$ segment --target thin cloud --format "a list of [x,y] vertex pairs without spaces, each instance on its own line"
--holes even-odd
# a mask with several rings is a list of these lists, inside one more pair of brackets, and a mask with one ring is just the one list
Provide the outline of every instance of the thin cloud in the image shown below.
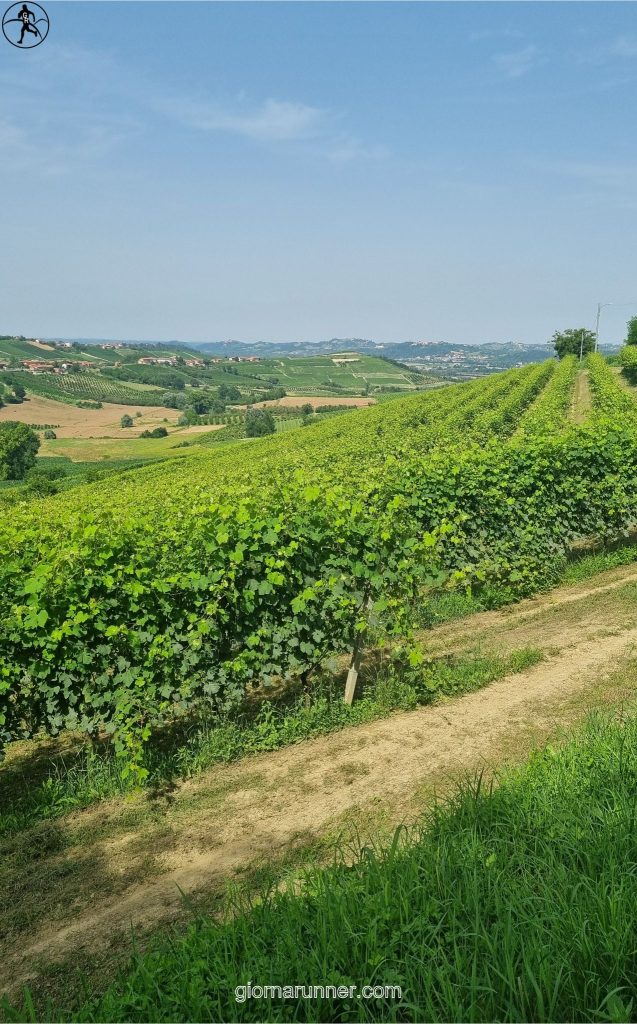
[[377,161],[385,159],[389,154],[386,147],[379,145],[368,145],[354,137],[345,136],[336,140],[327,147],[326,154],[329,160],[334,163],[347,163],[359,160],[366,160]]
[[593,46],[577,50],[571,55],[576,64],[593,65],[601,65],[619,60],[631,60],[637,58],[637,35],[621,34],[608,41],[599,43]]
[[628,58],[633,58],[637,57],[637,37],[623,35],[616,38],[610,45],[610,54],[616,56]]
[[217,101],[197,102],[178,97],[155,100],[156,109],[190,127],[203,131],[220,131],[243,136],[259,141],[274,142],[313,138],[321,131],[326,113],[319,108],[300,103],[270,99],[251,107],[244,103],[223,105]]
[[[28,136],[9,139],[14,153],[19,147],[21,164],[26,165],[31,157],[43,171],[64,166],[64,151],[69,161],[102,157],[133,133],[141,134],[155,118],[166,118],[192,131],[240,136],[257,144],[311,147],[313,153],[332,162],[349,162],[359,159],[378,159],[386,153],[382,146],[367,143],[339,126],[344,117],[342,113],[292,99],[271,96],[263,99],[251,98],[242,93],[228,97],[199,94],[170,83],[158,83],[138,69],[133,74],[110,54],[50,46],[41,58],[37,79],[15,70],[0,69],[0,106],[12,111],[12,98],[17,94],[21,96],[22,123],[28,125]],[[10,112],[6,123],[14,123]]]
[[513,79],[522,77],[526,75],[541,62],[540,52],[535,45],[530,44],[521,49],[504,53],[495,54],[491,59],[501,73],[507,78]]

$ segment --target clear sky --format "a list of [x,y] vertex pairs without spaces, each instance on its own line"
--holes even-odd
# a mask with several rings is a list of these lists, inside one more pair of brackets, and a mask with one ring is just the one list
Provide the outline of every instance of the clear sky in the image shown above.
[[0,40],[0,334],[204,340],[224,339],[294,341],[353,336],[383,340],[546,341],[556,328],[593,324],[597,301],[623,304],[603,312],[601,341],[618,340],[627,316],[637,311],[637,4],[631,3],[63,3],[42,0],[52,21],[49,37],[34,50],[21,51]]

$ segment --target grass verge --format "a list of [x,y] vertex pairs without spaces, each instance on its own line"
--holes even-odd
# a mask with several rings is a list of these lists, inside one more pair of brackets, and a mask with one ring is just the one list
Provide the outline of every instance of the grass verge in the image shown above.
[[[299,887],[265,890],[247,903],[237,899],[221,923],[200,915],[183,935],[174,932],[158,936],[143,955],[135,955],[115,983],[77,1009],[48,1006],[46,1019],[93,1021],[377,1021],[555,1021],[631,1021],[637,1000],[637,788],[637,715],[634,711],[617,717],[597,714],[563,747],[540,750],[522,767],[504,772],[497,787],[483,787],[480,779],[460,787],[452,798],[434,808],[414,830],[397,832],[392,843],[383,849],[361,848],[353,864],[345,850],[330,869],[309,871]],[[344,997],[335,990],[340,986],[397,985],[402,993],[368,999]],[[284,994],[283,986],[334,986],[325,997],[308,999],[304,992]],[[8,1020],[36,1020],[28,995],[19,1009],[4,1007]],[[247,998],[248,986],[282,986],[256,998]]]

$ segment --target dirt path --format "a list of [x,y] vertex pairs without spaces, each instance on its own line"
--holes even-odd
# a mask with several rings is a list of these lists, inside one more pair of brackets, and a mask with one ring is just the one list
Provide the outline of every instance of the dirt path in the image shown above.
[[592,410],[592,398],[589,385],[588,374],[587,370],[580,370],[576,377],[572,403],[571,408],[571,418],[575,423],[580,424],[586,421]]
[[[590,638],[594,633],[613,631],[620,627],[624,618],[631,616],[631,587],[637,584],[637,564],[614,568],[602,573],[585,583],[562,587],[548,593],[524,600],[494,612],[479,613],[418,634],[418,638],[430,654],[457,652],[476,645],[476,639],[492,648],[509,649],[527,644],[533,644],[549,650],[557,643],[562,648],[584,634]],[[627,587],[629,596],[628,603],[623,592]],[[633,597],[637,602],[637,589]],[[614,614],[613,605],[618,606]]]
[[[226,881],[258,865],[278,860],[353,821],[391,824],[414,817],[431,791],[443,789],[458,775],[522,756],[533,743],[545,739],[601,699],[618,700],[633,693],[632,686],[608,682],[607,676],[637,644],[637,603],[613,626],[615,633],[593,639],[581,629],[555,656],[525,672],[505,678],[480,691],[446,703],[406,713],[210,771],[156,800],[154,818],[139,813],[149,796],[110,802],[37,827],[19,841],[38,847],[38,853],[26,871],[25,892],[41,886],[46,912],[36,902],[23,921],[7,921],[9,933],[1,959],[0,990],[28,981],[55,962],[95,955],[114,943],[126,943],[131,926],[142,932],[183,913],[183,894],[222,891]],[[599,587],[577,588],[553,597],[551,607],[567,606],[593,594],[606,594],[637,577],[637,569],[623,570],[624,578],[606,579]],[[519,605],[507,620],[520,622],[533,606],[549,606],[549,597]],[[484,614],[455,627],[476,629],[484,627]],[[504,613],[491,613],[490,625],[505,619]],[[9,892],[5,905],[10,910],[17,894]]]

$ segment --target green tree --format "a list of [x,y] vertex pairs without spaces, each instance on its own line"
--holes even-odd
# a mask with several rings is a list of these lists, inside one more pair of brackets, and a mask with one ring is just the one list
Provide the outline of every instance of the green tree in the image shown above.
[[303,416],[307,417],[313,415],[313,405],[310,403],[304,403],[301,407],[301,412]]
[[200,423],[199,415],[197,413],[194,408],[188,406],[178,420],[178,425],[181,426],[196,425]]
[[637,315],[630,318],[627,324],[627,336],[625,340],[625,344],[630,345],[637,345]]
[[15,421],[6,421],[0,424],[0,479],[18,480],[23,479],[28,470],[35,464],[37,452],[40,446],[40,441],[35,431],[26,425]]
[[585,328],[578,328],[576,329],[568,329],[560,332],[556,331],[552,338],[553,345],[558,356],[561,359],[570,354],[580,356],[580,350],[583,356],[593,351],[595,346],[595,333]]
[[131,416],[127,414],[125,414],[121,417],[120,424],[122,428],[128,428],[133,426],[133,420]]
[[236,385],[231,385],[221,384],[218,389],[217,396],[221,401],[237,403],[241,401],[241,393],[239,389]]
[[276,424],[272,413],[268,410],[249,409],[246,414],[245,420],[247,437],[255,437],[276,433]]

